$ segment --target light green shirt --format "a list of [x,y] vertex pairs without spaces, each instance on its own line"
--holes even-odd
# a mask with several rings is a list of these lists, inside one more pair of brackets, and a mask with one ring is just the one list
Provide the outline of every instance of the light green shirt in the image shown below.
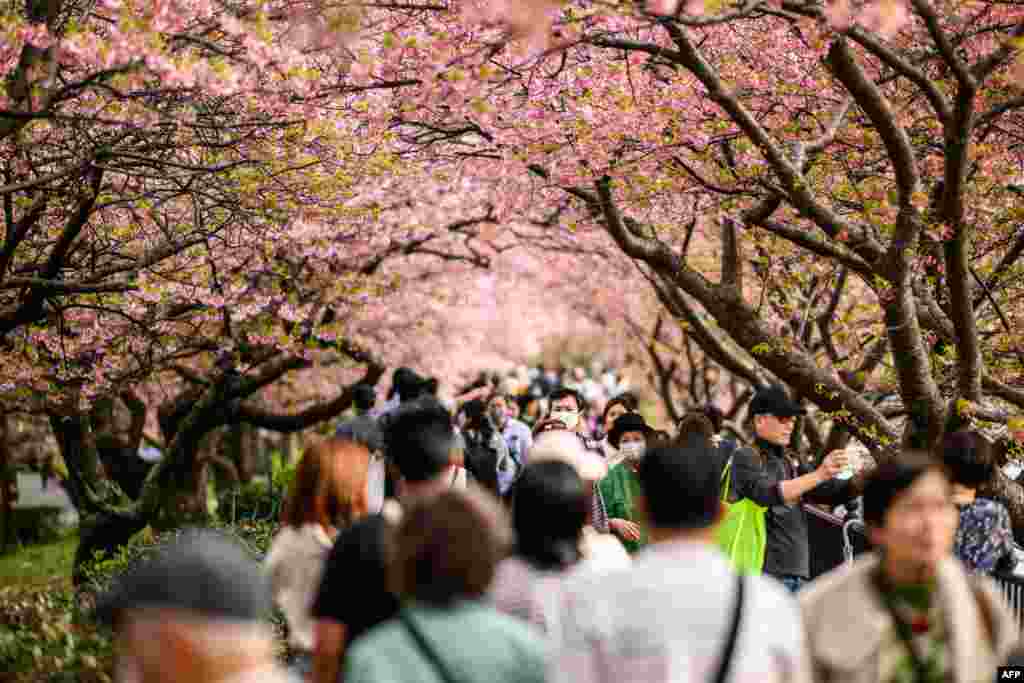
[[[404,608],[436,654],[461,683],[545,683],[547,661],[544,642],[534,629],[525,623],[499,613],[492,607],[474,602],[466,602],[449,609],[418,605]],[[376,627],[355,641],[347,657],[344,679],[347,683],[381,683],[387,681],[407,683],[445,683],[440,673],[401,621],[395,618]]]

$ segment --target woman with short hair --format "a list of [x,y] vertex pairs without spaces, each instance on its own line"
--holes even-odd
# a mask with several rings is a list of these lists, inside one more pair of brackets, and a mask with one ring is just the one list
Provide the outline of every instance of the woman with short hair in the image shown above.
[[452,489],[408,509],[393,540],[388,576],[394,592],[404,600],[399,616],[379,625],[354,643],[345,662],[345,683],[376,683],[380,681],[488,683],[543,683],[546,674],[545,645],[529,626],[498,612],[483,600],[494,575],[496,564],[506,553],[512,537],[501,506],[485,492],[471,488],[464,490]]
[[533,624],[545,633],[558,632],[551,622],[557,617],[557,603],[562,581],[582,558],[580,546],[584,527],[589,513],[588,491],[583,480],[570,464],[553,460],[528,464],[516,485],[512,511],[516,543],[514,554],[499,563],[489,594],[490,599],[498,610]]
[[1008,511],[1002,503],[977,495],[978,488],[990,479],[995,467],[993,447],[982,435],[971,431],[959,431],[947,435],[943,442],[942,459],[952,481],[954,501],[959,510],[959,523],[954,543],[954,553],[971,573],[990,574],[996,571],[1012,571],[1016,563],[1011,522]]
[[624,458],[610,442],[609,435],[616,420],[627,413],[637,412],[639,408],[639,402],[636,396],[630,392],[624,392],[610,399],[605,406],[602,416],[602,430],[604,437],[600,443],[604,456],[610,468],[621,462]]

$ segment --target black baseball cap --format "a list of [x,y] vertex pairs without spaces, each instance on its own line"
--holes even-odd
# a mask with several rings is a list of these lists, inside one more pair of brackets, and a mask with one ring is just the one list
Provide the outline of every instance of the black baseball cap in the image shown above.
[[806,415],[806,410],[797,403],[791,400],[783,388],[779,386],[770,386],[758,390],[749,405],[748,412],[751,417],[762,414],[766,414],[781,417],[789,417]]
[[268,581],[256,560],[237,542],[222,533],[206,529],[186,529],[179,537],[117,578],[111,588],[98,598],[95,613],[96,620],[113,625],[124,610],[151,608],[163,608],[187,610],[206,617],[248,621],[263,619],[271,613],[271,601]]

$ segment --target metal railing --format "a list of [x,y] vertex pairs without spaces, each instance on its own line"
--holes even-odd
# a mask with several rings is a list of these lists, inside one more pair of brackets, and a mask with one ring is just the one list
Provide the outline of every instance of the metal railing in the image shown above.
[[812,579],[845,563],[852,562],[854,557],[868,550],[869,546],[864,530],[863,523],[857,518],[844,519],[813,506],[805,505],[804,508],[808,514],[808,531]]
[[[811,556],[811,575],[812,579],[845,563],[852,562],[853,558],[869,549],[863,523],[859,518],[843,519],[813,506],[805,505],[805,509],[808,513],[808,528]],[[1006,601],[1015,614],[1022,629],[1024,629],[1024,576],[1002,572],[992,576]]]
[[1011,608],[1017,617],[1018,623],[1024,629],[1024,578],[1014,574],[998,573],[992,576],[1008,604]]

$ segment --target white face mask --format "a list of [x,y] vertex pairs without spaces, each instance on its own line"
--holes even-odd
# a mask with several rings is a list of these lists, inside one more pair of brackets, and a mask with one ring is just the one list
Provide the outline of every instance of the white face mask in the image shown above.
[[632,460],[639,460],[642,458],[645,448],[645,443],[638,441],[632,441],[620,444],[619,452],[626,458]]
[[578,424],[579,418],[579,413],[575,411],[555,409],[551,413],[551,418],[562,422],[570,430],[574,430]]
[[1024,465],[1018,461],[1010,461],[1003,467],[1003,471],[1006,476],[1011,479],[1016,479],[1024,469]]

